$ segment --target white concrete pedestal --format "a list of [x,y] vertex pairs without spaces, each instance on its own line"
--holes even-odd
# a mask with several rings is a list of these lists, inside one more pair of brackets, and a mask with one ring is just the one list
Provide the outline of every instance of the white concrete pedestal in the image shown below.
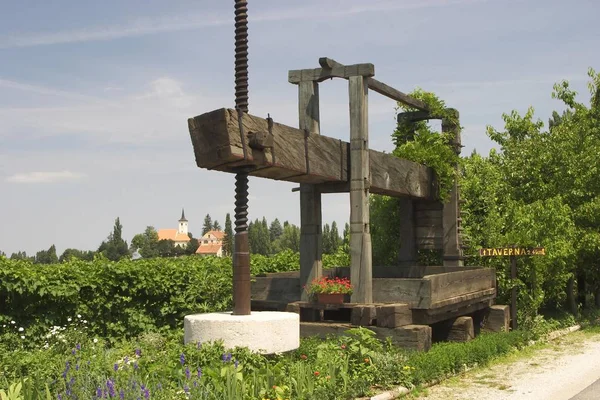
[[192,343],[223,340],[225,348],[246,347],[253,351],[264,354],[278,353],[298,349],[300,340],[300,324],[299,315],[295,313],[267,311],[260,312],[256,311],[244,316],[234,315],[230,312],[198,314],[189,315],[184,317],[184,343]]

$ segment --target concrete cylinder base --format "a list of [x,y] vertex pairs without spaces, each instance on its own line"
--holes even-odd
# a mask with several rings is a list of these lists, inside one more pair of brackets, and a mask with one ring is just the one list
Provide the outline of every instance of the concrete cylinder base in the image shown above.
[[294,350],[299,347],[300,329],[299,315],[295,313],[267,311],[263,312],[251,312],[251,315],[234,315],[230,312],[186,315],[184,321],[184,343],[192,343],[222,340],[226,348],[247,347],[251,350],[263,354],[279,353]]

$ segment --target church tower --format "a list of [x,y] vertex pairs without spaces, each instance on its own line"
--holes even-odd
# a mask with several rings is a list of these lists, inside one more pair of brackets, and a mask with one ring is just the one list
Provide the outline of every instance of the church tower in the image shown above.
[[181,234],[187,235],[188,233],[188,221],[185,217],[184,211],[182,207],[182,214],[180,219],[179,220],[179,224],[178,233]]

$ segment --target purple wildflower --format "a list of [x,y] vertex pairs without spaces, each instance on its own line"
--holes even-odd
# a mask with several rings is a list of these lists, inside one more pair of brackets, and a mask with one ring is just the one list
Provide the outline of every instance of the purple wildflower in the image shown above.
[[139,348],[135,350],[135,354],[139,357],[141,357],[141,348],[140,350]]
[[100,387],[98,387],[96,391],[96,396],[97,398],[101,398],[102,396],[102,388]]
[[124,399],[125,397],[125,393],[123,389],[122,388],[119,392],[119,395],[120,399]]
[[186,367],[185,374],[187,379],[190,379],[191,375],[189,367]]
[[189,394],[189,390],[190,390],[188,386],[186,385],[184,385],[184,389],[183,387],[185,393],[188,394]]
[[72,393],[70,388],[67,388],[65,394],[67,395],[65,396],[71,397],[71,395]]
[[184,353],[181,353],[180,357],[180,361],[181,365],[184,365],[185,363],[185,357]]
[[239,363],[237,359],[234,361],[234,365],[237,370],[237,368]]
[[222,357],[223,362],[227,362],[231,361],[232,355],[231,353],[226,353],[228,354],[223,354]]
[[149,399],[150,395],[150,393],[148,389],[146,388],[144,389],[143,390],[143,394],[145,399]]
[[62,400],[62,395],[59,393],[57,396],[57,398],[58,400]]
[[138,365],[137,361],[135,361],[134,364],[134,370],[137,370],[139,368]]
[[197,373],[198,378],[201,378],[202,374],[202,369],[200,368],[198,368]]
[[115,363],[113,368],[115,372],[118,371],[119,367],[117,363]]
[[78,370],[79,372],[79,367],[80,369],[79,364],[76,364],[75,368],[77,372]]
[[157,390],[158,390],[162,389],[162,385],[159,381],[159,383],[157,383]]
[[76,354],[76,350],[74,348],[71,352],[72,355],[75,355]]
[[76,344],[76,348],[77,350],[81,350],[81,344],[77,343],[79,344]]
[[111,379],[108,379],[106,383],[106,385],[108,389],[108,393],[110,397],[114,397],[115,395],[115,391],[114,384]]
[[197,349],[200,349],[202,346],[202,344],[199,340],[197,343]]
[[129,360],[128,356],[125,356],[124,361],[125,364],[129,364]]

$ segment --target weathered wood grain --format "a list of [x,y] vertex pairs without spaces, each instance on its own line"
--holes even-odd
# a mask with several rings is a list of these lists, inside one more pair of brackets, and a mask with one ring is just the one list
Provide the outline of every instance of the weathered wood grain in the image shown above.
[[[302,287],[308,286],[315,279],[322,275],[322,227],[322,217],[321,194],[313,184],[301,183],[300,188],[301,235],[300,240],[300,283]],[[319,88],[317,82],[304,81],[299,83],[299,125],[300,129],[313,135],[320,135],[319,102]],[[305,301],[309,299],[307,291],[302,291],[301,299]]]
[[368,90],[365,78],[361,76],[350,76],[349,81],[350,133],[351,145],[350,156],[351,160],[350,169],[350,237],[351,281],[354,287],[351,301],[361,303],[369,303],[373,302],[372,289],[372,250],[370,230],[369,192],[370,184],[370,173],[368,122]]
[[337,65],[332,68],[322,68],[310,69],[292,70],[288,71],[288,82],[296,84],[304,81],[319,82],[336,77],[341,78],[348,79],[353,76],[362,76],[369,77],[374,76],[375,72],[374,64],[369,63],[363,63],[365,64],[343,65]]
[[[250,176],[255,176],[292,182],[317,184],[326,183],[343,183],[349,181],[349,163],[350,143],[321,135],[312,134],[307,137],[307,147],[305,143],[305,134],[302,130],[273,122],[273,148],[262,149],[252,149],[247,142],[245,146],[247,157],[245,161],[236,110],[230,109],[219,109],[189,119],[188,124],[196,161],[198,167],[233,173],[236,167],[253,165],[256,169],[250,172]],[[434,180],[432,170],[426,166],[369,149],[370,193],[394,196],[409,196],[414,198],[429,199],[434,193]],[[242,125],[245,133],[256,132],[267,132],[267,119],[245,114],[242,117]],[[308,149],[308,169],[307,169],[305,148]]]
[[[429,108],[427,104],[406,94],[371,77],[367,79],[368,88],[389,98],[415,108],[423,112],[423,115],[429,116],[428,112]],[[344,67],[344,65],[330,58],[323,57],[318,60],[323,70],[331,70],[331,69]]]

